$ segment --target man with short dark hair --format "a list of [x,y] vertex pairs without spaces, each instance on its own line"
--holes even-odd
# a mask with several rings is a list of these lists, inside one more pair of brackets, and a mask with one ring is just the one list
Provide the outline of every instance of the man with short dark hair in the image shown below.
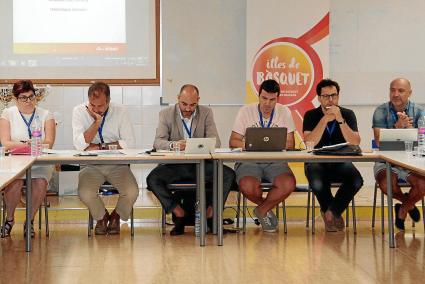
[[[341,215],[363,184],[363,180],[360,173],[351,162],[346,162],[342,163],[305,163],[305,171],[310,187],[318,199],[321,209],[321,213],[324,220],[326,231],[331,232],[340,231],[344,229],[344,221]],[[360,145],[360,136],[358,132],[356,116],[352,110],[338,106],[340,88],[337,82],[327,79],[325,79],[318,83],[316,90],[320,106],[314,109],[307,111],[304,117],[303,126],[304,142],[310,141],[313,142],[316,148],[347,142],[353,145]],[[334,197],[331,191],[331,183],[342,183]]]
[[[190,84],[182,85],[180,92],[177,96],[178,103],[163,110],[159,114],[159,120],[154,143],[154,148],[158,150],[170,150],[177,141],[181,150],[185,150],[186,144],[186,139],[193,138],[216,138],[216,147],[220,147],[220,142],[212,111],[209,107],[199,105],[199,91],[197,87]],[[175,199],[171,191],[166,185],[178,182],[196,182],[196,165],[192,164],[161,164],[152,170],[147,179],[148,189],[152,191],[159,200],[167,213],[173,212],[174,228],[170,231],[170,235],[175,236],[184,234],[185,222],[185,216],[190,212],[185,212],[180,202]],[[224,189],[223,201],[225,202],[234,181],[234,171],[228,167],[224,167],[223,172],[224,178],[223,191]],[[212,229],[212,218],[213,214],[212,203],[212,189],[208,188],[206,199],[207,207],[206,215],[208,228]],[[205,180],[207,184],[212,184],[213,176],[213,164],[210,160],[205,162]]]
[[[372,127],[374,132],[375,142],[379,147],[380,141],[380,129],[385,128],[418,128],[418,121],[421,116],[425,115],[424,108],[409,99],[412,93],[410,81],[404,78],[396,78],[390,84],[390,101],[382,104],[377,107],[373,116],[373,123]],[[414,222],[420,221],[420,212],[415,205],[425,194],[425,178],[400,167],[391,167],[391,174],[393,194],[393,198],[399,200],[403,204],[395,204],[395,223],[397,228],[401,230],[405,229],[404,223],[408,213]],[[374,172],[376,180],[380,188],[385,194],[387,193],[386,172],[386,167],[385,163],[377,162],[374,167]],[[408,194],[402,192],[398,183],[398,178],[412,185]]]
[[[81,200],[88,208],[92,216],[97,222],[95,229],[95,235],[116,234],[120,234],[120,219],[125,220],[129,218],[131,211],[139,193],[137,182],[128,165],[85,165],[79,173],[78,193]],[[123,106],[110,102],[110,90],[108,84],[101,82],[96,82],[88,89],[88,102],[75,107],[73,111],[72,121],[73,133],[73,143],[75,148],[80,151],[87,150],[93,150],[108,149],[109,145],[117,145],[118,149],[125,148],[130,148],[135,146],[135,140],[132,125]],[[106,209],[104,204],[98,194],[99,188],[106,182],[108,182],[118,189],[120,195],[116,207],[110,215]]]
[[[253,212],[257,217],[261,225],[264,232],[276,232],[278,228],[278,224],[276,216],[271,209],[288,197],[294,191],[296,182],[293,174],[287,163],[284,162],[266,163],[244,162],[235,164],[236,177],[240,191],[251,201],[258,205]],[[295,126],[289,108],[277,103],[280,92],[280,86],[275,80],[265,80],[261,85],[259,89],[259,102],[250,104],[245,106],[240,109],[235,120],[229,143],[231,148],[241,148],[245,149],[245,135],[247,127],[260,127],[264,128],[275,127],[287,127],[287,140],[285,149],[294,149],[294,136]],[[274,184],[264,199],[263,192],[261,188],[261,182],[264,179]]]

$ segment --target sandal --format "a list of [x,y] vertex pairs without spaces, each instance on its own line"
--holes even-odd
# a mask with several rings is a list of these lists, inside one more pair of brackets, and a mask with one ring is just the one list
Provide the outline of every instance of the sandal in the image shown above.
[[4,224],[4,226],[2,232],[2,237],[9,237],[14,224],[14,220],[6,220]]
[[[31,238],[35,238],[34,222],[32,219],[31,224]],[[25,220],[24,227],[24,238],[26,237],[27,231],[26,226],[26,222]]]

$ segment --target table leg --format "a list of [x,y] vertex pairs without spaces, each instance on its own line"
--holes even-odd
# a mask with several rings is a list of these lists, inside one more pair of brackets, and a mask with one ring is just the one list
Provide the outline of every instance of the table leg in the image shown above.
[[218,164],[217,160],[213,160],[213,229],[213,234],[217,234],[217,226],[218,214],[217,216],[218,209],[217,200],[218,196],[217,191],[217,164]]
[[222,161],[218,161],[217,174],[217,200],[218,204],[217,205],[217,213],[218,221],[217,219],[218,231],[218,245],[221,246],[223,245],[223,208],[224,204],[223,199],[223,163]]
[[387,192],[388,212],[388,217],[389,237],[389,244],[390,248],[395,248],[394,232],[393,215],[393,211],[392,192],[391,171],[391,167],[390,163],[386,162],[386,170],[387,188]]
[[26,172],[26,223],[27,233],[25,237],[26,248],[26,252],[30,252],[31,250],[31,217],[30,219],[31,211],[31,168],[28,168]]
[[206,210],[205,189],[205,164],[204,160],[200,160],[199,164],[197,164],[197,175],[198,185],[197,187],[199,199],[200,213],[201,222],[200,225],[200,246],[205,246],[205,242],[206,222]]

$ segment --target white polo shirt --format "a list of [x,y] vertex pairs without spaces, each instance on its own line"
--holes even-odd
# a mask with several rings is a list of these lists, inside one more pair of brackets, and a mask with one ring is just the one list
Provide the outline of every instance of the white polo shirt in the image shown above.
[[[118,141],[119,145],[123,148],[134,148],[136,144],[132,124],[128,116],[124,106],[111,102],[108,110],[102,132],[104,143],[113,143]],[[72,118],[73,140],[73,145],[78,150],[85,150],[90,144],[85,142],[84,133],[93,123],[94,119],[87,110],[88,103],[84,103],[75,107],[74,106]],[[98,132],[90,143],[99,144],[101,143],[99,135]]]

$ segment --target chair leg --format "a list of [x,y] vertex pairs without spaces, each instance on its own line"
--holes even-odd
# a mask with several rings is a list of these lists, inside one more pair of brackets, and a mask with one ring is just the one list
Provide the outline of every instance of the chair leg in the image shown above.
[[236,226],[239,230],[240,226],[240,205],[241,197],[241,193],[242,192],[238,191],[237,198],[237,204],[236,221]]
[[89,211],[89,215],[88,228],[88,236],[90,237],[92,236],[93,220],[92,216]]
[[423,220],[424,232],[425,230],[425,204],[424,197],[422,197],[422,203],[421,201],[422,205],[422,214]]
[[345,223],[346,221],[346,227],[349,227],[349,205],[346,209],[346,218]]
[[164,209],[162,209],[161,220],[161,226],[162,234],[164,235],[166,232],[166,213]]
[[45,217],[45,223],[46,237],[49,237],[50,232],[49,231],[49,222],[48,213],[48,209],[50,206],[49,202],[48,204],[47,196],[46,195],[44,199],[44,203],[45,211],[44,209]]
[[131,213],[131,221],[130,219],[131,225],[131,237],[134,237],[134,208],[132,208]]
[[355,204],[355,200],[353,197],[352,202],[352,214],[353,230],[354,234],[357,234],[356,221],[356,215]]
[[313,192],[311,192],[312,204],[312,234],[315,234],[315,197]]
[[375,182],[374,191],[373,205],[372,212],[372,228],[375,228],[375,218],[376,208],[377,190],[378,186],[377,182]]
[[280,215],[279,217],[280,213],[279,210],[280,212],[279,208],[280,210],[279,202],[276,206],[276,210],[275,208],[276,212],[276,216],[279,223],[279,220],[280,218],[279,219]]
[[309,228],[310,218],[309,220],[310,216],[310,205],[311,195],[311,191],[309,188],[307,194],[308,192],[307,206],[306,223],[306,228]]
[[1,218],[1,223],[0,221],[1,227],[1,237],[4,238],[4,229],[6,218],[6,210],[4,201],[4,197],[3,193],[4,192],[0,193],[0,207],[2,211]]
[[243,196],[243,230],[242,230],[245,235],[246,232],[246,218],[247,204],[247,200],[245,196]]
[[38,226],[40,232],[41,230],[41,228],[42,224],[41,226],[42,220],[42,206],[44,205],[40,205],[38,214]]
[[384,212],[384,194],[381,190],[381,232],[383,236],[385,232],[385,228],[384,217],[385,219]]
[[287,234],[287,221],[286,208],[286,204],[284,199],[282,202],[283,212],[283,216],[282,216],[284,227],[284,233]]

